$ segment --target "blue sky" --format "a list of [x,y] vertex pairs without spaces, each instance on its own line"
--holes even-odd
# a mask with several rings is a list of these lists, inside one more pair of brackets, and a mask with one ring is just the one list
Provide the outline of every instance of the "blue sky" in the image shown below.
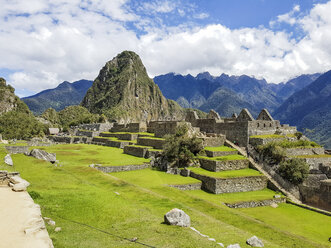
[[83,78],[93,80],[103,65],[123,50],[133,50],[140,55],[151,77],[170,72],[195,75],[200,72],[207,71],[214,75],[225,73],[233,75],[245,74],[259,78],[264,78],[269,82],[277,83],[286,81],[292,77],[307,73],[323,72],[331,69],[331,1],[323,0],[204,0],[197,1],[181,0],[73,0],[69,1],[63,0],[0,0],[0,75],[16,88],[16,92],[21,96],[32,94],[44,89],[55,87],[63,81],[75,81]]

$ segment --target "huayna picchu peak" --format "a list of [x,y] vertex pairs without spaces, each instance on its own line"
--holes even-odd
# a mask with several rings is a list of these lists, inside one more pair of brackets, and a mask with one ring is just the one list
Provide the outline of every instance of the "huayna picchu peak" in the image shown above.
[[81,104],[93,113],[104,114],[111,120],[115,120],[121,122],[145,121],[162,119],[167,118],[182,118],[184,111],[177,103],[171,100],[167,100],[162,94],[159,88],[149,76],[139,56],[135,53],[131,51],[124,51],[110,61],[106,63],[93,83],[92,87],[87,92]]

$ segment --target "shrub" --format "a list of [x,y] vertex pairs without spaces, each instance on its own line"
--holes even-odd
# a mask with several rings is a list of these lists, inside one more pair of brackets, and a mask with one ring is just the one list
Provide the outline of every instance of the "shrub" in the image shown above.
[[189,138],[188,131],[188,125],[184,125],[177,128],[175,135],[167,135],[165,138],[165,144],[163,148],[164,154],[169,162],[176,162],[177,167],[184,167],[189,165],[194,159],[197,154],[203,149],[202,140],[194,136]]
[[297,139],[300,140],[303,135],[301,132],[297,132],[294,134]]
[[274,163],[277,164],[281,162],[285,159],[286,155],[286,153],[284,149],[281,146],[280,147],[278,142],[270,142],[269,144],[263,145],[257,147],[259,153],[264,157],[268,158],[270,163]]
[[278,171],[281,176],[286,179],[290,182],[296,185],[297,185],[303,182],[305,178],[307,178],[309,171],[309,165],[302,159],[297,158],[293,158],[288,160],[281,163],[279,168]]

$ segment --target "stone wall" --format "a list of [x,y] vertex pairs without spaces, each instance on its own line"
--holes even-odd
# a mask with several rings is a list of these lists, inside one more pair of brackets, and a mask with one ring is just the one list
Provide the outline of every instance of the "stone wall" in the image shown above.
[[325,153],[325,151],[323,147],[319,147],[315,148],[287,148],[286,151],[287,156],[292,156],[309,155],[321,155]]
[[202,183],[193,183],[195,184],[190,184],[174,185],[169,185],[169,187],[178,188],[176,189],[183,190],[200,190],[201,188]]
[[323,164],[327,164],[331,163],[331,157],[317,157],[315,158],[303,158],[309,165],[310,166],[310,170],[319,170],[320,165]]
[[225,135],[227,139],[234,143],[239,145],[240,146],[246,146],[248,143],[249,136],[248,135],[248,122],[231,122],[227,123],[216,123],[214,133],[219,133]]
[[124,149],[124,153],[127,154],[132,155],[138,157],[146,157],[146,154],[148,150],[148,148],[135,146],[125,146]]
[[27,146],[5,146],[6,150],[10,153],[13,154],[21,154],[28,153],[29,151],[29,147]]
[[285,139],[285,137],[283,138],[249,138],[249,144],[251,144],[253,146],[257,147],[259,145],[263,145],[267,144],[271,142],[277,142],[281,141]]
[[157,122],[153,123],[153,127],[154,131],[156,137],[158,137],[162,138],[164,135],[169,134],[175,134],[178,127],[184,125],[190,125],[191,127],[191,124],[187,122],[171,121],[165,121],[161,122]]
[[233,155],[238,154],[238,151],[213,151],[205,150],[206,155],[209,157],[215,157],[222,156]]
[[113,127],[114,123],[97,123],[93,124],[82,124],[76,127],[77,128],[83,130],[95,131],[104,132],[108,131]]
[[75,134],[77,136],[83,136],[90,137],[94,137],[99,135],[99,131],[95,131],[81,130],[77,130]]
[[55,136],[51,135],[53,136],[48,136],[48,139],[56,143],[65,143],[69,144],[73,143],[73,137],[71,136]]
[[145,146],[149,146],[154,148],[155,149],[162,149],[165,142],[165,140],[161,139],[156,139],[144,137],[138,137],[137,141],[137,145]]
[[201,133],[202,132],[209,133],[215,133],[215,129],[216,121],[215,119],[197,119],[195,125],[200,128]]
[[136,133],[101,133],[100,136],[103,137],[115,137],[119,139],[120,140],[136,140],[138,138],[138,134]]
[[140,122],[142,123],[134,123],[122,124],[114,123],[112,128],[109,130],[112,132],[146,132],[147,130],[147,124],[144,122]]
[[217,194],[226,193],[241,192],[261,190],[267,187],[268,179],[264,176],[251,176],[247,177],[227,178],[226,179],[220,178],[214,178],[202,175],[197,174],[191,171],[190,176],[197,179],[202,181],[202,189],[203,189],[209,192]]
[[123,171],[127,171],[138,170],[145,169],[149,167],[149,164],[143,164],[141,165],[135,165],[117,166],[96,166],[95,168],[105,173],[119,172]]
[[233,203],[225,203],[225,205],[231,208],[249,208],[265,206],[269,206],[274,203],[274,204],[278,204],[286,202],[286,198],[276,198],[274,199],[270,199],[258,201],[249,201]]
[[226,138],[225,135],[218,134],[210,135],[206,134],[208,135],[205,137],[203,137],[203,145],[204,147],[209,146],[214,147],[219,146],[223,146]]
[[201,167],[207,170],[216,172],[220,171],[231,170],[237,170],[247,168],[249,167],[249,162],[247,159],[239,160],[234,160],[222,161],[207,159],[199,159]]
[[0,186],[7,186],[11,177],[14,176],[18,176],[16,175],[20,176],[20,173],[18,172],[8,172],[4,170],[1,170],[0,173]]

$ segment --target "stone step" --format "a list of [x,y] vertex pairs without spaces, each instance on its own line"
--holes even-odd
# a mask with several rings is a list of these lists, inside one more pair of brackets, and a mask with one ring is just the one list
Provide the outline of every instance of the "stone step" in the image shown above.
[[94,137],[92,141],[93,144],[102,145],[111,147],[122,148],[122,150],[125,146],[132,145],[133,143],[129,141],[121,141],[113,140],[107,137]]
[[124,153],[138,157],[141,157],[148,158],[152,156],[156,157],[158,154],[162,152],[162,150],[158,150],[153,148],[154,147],[146,146],[134,145],[124,146]]
[[263,175],[257,171],[250,169],[246,169],[228,172],[213,172],[207,171],[201,168],[189,168],[189,176],[197,179],[202,181],[202,189],[215,194],[228,193],[241,192],[254,191],[261,190],[267,187],[268,179]]
[[199,160],[201,167],[206,170],[216,172],[230,170],[237,170],[244,169],[249,167],[249,160],[243,157],[243,159],[233,160],[221,160],[211,159],[204,157],[200,157]]

